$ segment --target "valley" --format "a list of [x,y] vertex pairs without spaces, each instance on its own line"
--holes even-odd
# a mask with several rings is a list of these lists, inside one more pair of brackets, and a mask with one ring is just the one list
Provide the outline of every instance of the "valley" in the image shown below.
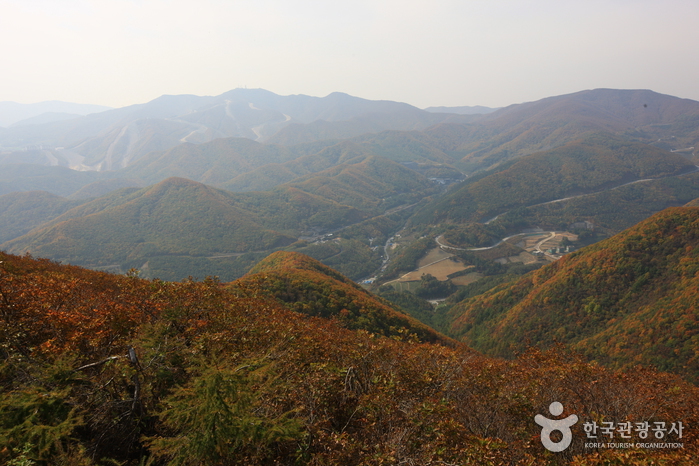
[[[91,465],[87,456],[116,464],[225,464],[207,455],[217,449],[245,464],[475,464],[487,457],[496,465],[688,464],[699,455],[699,391],[699,161],[693,148],[699,146],[699,103],[643,90],[594,89],[469,115],[423,110],[398,102],[366,100],[336,92],[325,97],[281,96],[259,89],[237,89],[218,96],[164,96],[148,103],[81,117],[14,127],[0,133],[0,428],[0,460],[20,458],[25,445],[37,445],[36,461]],[[684,422],[684,450],[587,451],[585,422]],[[543,450],[534,417],[559,399],[580,418],[570,450],[559,457]]]
[[[452,255],[444,252],[441,248],[439,248],[428,251],[426,255],[419,260],[417,264],[418,268],[401,276],[400,278],[383,283],[384,285],[397,284],[408,284],[412,282],[418,282],[423,274],[430,274],[440,281],[444,281],[448,280],[450,274],[463,271],[469,268],[461,263]],[[404,290],[402,286],[397,287],[393,286],[401,291]]]
[[[207,441],[208,422],[267,434],[258,440],[232,445],[225,440],[240,435],[217,429],[218,435],[209,445],[224,445],[223,454],[244,458],[247,465],[287,461],[299,447],[328,465],[365,464],[378,459],[415,461],[425,465],[434,454],[451,463],[477,462],[486,457],[499,466],[525,461],[545,464],[552,456],[540,446],[540,430],[531,419],[554,396],[561,396],[587,422],[593,422],[595,410],[614,413],[621,419],[668,419],[684,425],[681,455],[697,455],[692,428],[699,415],[687,402],[699,398],[696,385],[648,368],[622,372],[588,362],[560,347],[548,351],[532,350],[511,360],[487,357],[427,327],[318,262],[300,254],[275,253],[259,263],[245,278],[224,284],[215,280],[167,282],[99,272],[0,252],[0,289],[3,293],[4,334],[3,375],[4,396],[0,400],[1,435],[7,440],[0,456],[29,455],[28,438],[38,446],[36,457],[45,460],[107,458],[134,464],[146,455],[164,464],[176,457],[208,462],[210,452],[185,447]],[[662,460],[677,465],[677,451],[638,449],[632,453],[638,462]],[[583,426],[576,426],[570,454],[591,457],[598,452],[586,449]],[[41,418],[25,416],[24,411],[39,412],[53,405],[74,407]],[[629,451],[605,453],[607,459],[627,461]],[[337,437],[349,432],[344,448],[334,448]],[[253,427],[239,425],[239,416],[255,421]],[[434,424],[448,430],[444,437],[432,432]],[[52,449],[56,442],[79,451]],[[564,464],[577,464],[564,457]]]
[[[406,226],[434,238],[438,244],[453,251],[485,251],[508,241],[522,230],[567,231],[555,217],[541,217],[540,212],[568,211],[568,205],[597,204],[600,196],[624,192],[639,184],[656,186],[665,178],[690,179],[697,166],[678,153],[692,144],[672,148],[668,154],[635,138],[629,139],[604,133],[583,133],[579,141],[562,140],[558,149],[519,157],[488,171],[469,172],[463,148],[474,129],[495,126],[501,112],[503,121],[528,109],[520,105],[460,121],[453,114],[445,121],[423,131],[391,131],[348,138],[287,145],[263,144],[238,138],[220,139],[195,145],[186,143],[166,151],[119,159],[127,167],[111,172],[89,172],[71,188],[77,193],[89,186],[112,185],[143,187],[179,175],[214,187],[249,192],[234,201],[249,215],[261,215],[269,220],[254,222],[288,238],[287,244],[268,249],[247,245],[230,248],[218,241],[202,249],[185,250],[133,242],[130,253],[117,259],[72,257],[74,263],[123,271],[149,263],[145,275],[176,279],[190,275],[187,266],[205,275],[214,274],[230,279],[240,276],[255,261],[280,248],[304,251],[329,262],[356,279],[382,283],[382,274],[390,265],[388,240]],[[269,102],[283,103],[292,101],[255,91],[247,97],[272,99],[267,103],[224,96],[223,101],[168,97],[129,112],[156,115],[160,106],[170,109],[202,104],[201,115],[242,118],[262,124],[261,115],[269,113],[270,121],[293,122],[294,111],[289,106],[268,107]],[[440,225],[457,225],[464,222],[480,223],[490,231],[477,233],[489,237],[469,246],[444,242],[442,236],[428,231]],[[40,178],[15,174],[11,182],[32,189],[52,187],[46,181],[55,178],[54,186],[67,186],[58,167],[46,167]],[[135,147],[142,123],[138,119],[115,132],[116,138],[106,146],[105,167],[113,165],[119,141],[129,136],[128,147]],[[551,247],[527,247],[488,260],[507,261],[533,262],[532,253],[551,259],[559,256],[550,253]],[[308,196],[318,196],[314,202],[329,202],[322,221],[320,212],[292,207],[284,213],[286,221],[268,221],[284,211],[278,201],[308,203]],[[603,237],[633,223],[610,225],[594,214],[567,218],[566,226],[589,221]],[[13,252],[26,251],[33,239],[6,238],[13,241],[2,246]],[[652,128],[655,143],[683,143],[689,139],[679,133],[657,139],[658,125]],[[64,246],[53,242],[35,251],[63,260],[68,258],[48,251]],[[179,121],[199,125],[184,136],[205,131],[194,113]],[[351,265],[342,265],[347,256],[363,257],[364,266],[350,259]],[[46,227],[63,221],[66,217],[46,218]],[[305,104],[326,106],[332,103],[310,99]],[[543,103],[529,104],[536,116]],[[324,237],[335,235],[333,244],[324,244]],[[64,189],[54,189],[54,194],[71,195]],[[602,96],[609,91],[595,91],[589,95]],[[562,95],[561,102],[579,97]],[[101,120],[108,121],[108,114],[96,114]],[[277,195],[263,194],[269,189],[277,190]],[[384,243],[383,254],[374,242]],[[201,205],[202,212],[211,211],[211,207]],[[682,204],[668,198],[668,205]],[[633,93],[622,93],[627,97],[636,98]],[[115,114],[128,115],[122,108]],[[458,211],[448,205],[459,205]],[[376,105],[362,101],[361,105]]]

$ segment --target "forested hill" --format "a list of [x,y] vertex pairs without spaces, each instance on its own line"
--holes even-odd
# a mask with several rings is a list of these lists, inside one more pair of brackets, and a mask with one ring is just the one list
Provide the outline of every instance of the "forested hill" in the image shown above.
[[451,153],[462,154],[461,166],[487,168],[524,155],[549,150],[590,134],[602,131],[626,136],[643,143],[656,145],[665,149],[682,149],[694,146],[699,139],[699,102],[661,94],[648,90],[592,89],[509,106],[484,116],[469,125],[457,125],[445,122],[426,131],[431,137],[448,141]]
[[405,336],[412,334],[421,341],[436,342],[449,345],[456,343],[392,306],[387,302],[369,293],[353,282],[332,269],[309,257],[298,253],[279,251],[269,256],[258,264],[244,277],[232,283],[232,289],[255,290],[273,298],[291,310],[310,315],[336,319],[344,326],[351,329],[360,329],[387,336]]
[[514,209],[572,196],[600,191],[641,179],[661,178],[696,170],[695,165],[682,156],[650,145],[635,142],[607,133],[595,133],[552,150],[522,157],[487,172],[476,175],[465,181],[463,185],[425,207],[417,219],[422,222],[433,223],[444,221],[460,222],[469,221],[481,221]]
[[[341,229],[401,206],[415,204],[440,188],[424,176],[393,161],[376,156],[359,156],[266,191],[231,193],[183,178],[173,177],[146,188],[125,188],[91,200],[79,202],[53,197],[49,194],[17,193],[0,196],[0,237],[6,238],[1,247],[12,253],[28,252],[53,259],[80,265],[125,271],[132,267],[141,268],[150,276],[171,279],[181,279],[191,275],[217,275],[229,280],[243,275],[255,261],[280,248],[290,246],[303,237],[319,240],[318,234]],[[359,243],[319,245],[315,249],[340,248],[333,253],[317,252],[323,258],[348,250],[347,255],[371,257],[370,262],[360,266],[350,265],[342,271],[357,278],[371,273],[380,266],[378,253]],[[2,206],[10,204],[30,206],[31,219],[15,209]],[[36,205],[37,199],[47,199],[46,209]],[[262,254],[243,257],[245,253]]]
[[99,265],[117,264],[136,259],[145,261],[150,256],[164,253],[175,254],[206,255],[223,250],[234,252],[267,248],[291,244],[296,239],[264,227],[258,216],[236,206],[232,194],[181,178],[171,178],[156,185],[140,190],[122,190],[79,206],[26,235],[4,244],[8,251],[31,251],[36,254],[73,263]]
[[477,349],[491,355],[511,356],[531,345],[546,347],[560,341],[593,359],[617,367],[628,367],[640,363],[675,372],[693,381],[699,381],[699,324],[697,313],[699,302],[699,207],[678,207],[665,210],[609,239],[583,249],[525,276],[514,284],[503,285],[484,294],[456,305],[451,310],[451,334]]
[[[385,337],[378,331],[344,329],[340,319],[312,317],[286,309],[262,288],[228,287],[217,280],[169,282],[99,272],[0,252],[0,462],[7,465],[106,464],[165,466],[170,464],[354,466],[389,464],[455,464],[526,465],[655,464],[692,465],[699,454],[699,389],[677,377],[645,369],[622,373],[584,362],[559,348],[548,352],[533,351],[512,362],[486,358],[465,347],[418,342],[410,332]],[[608,422],[662,422],[668,429],[664,442],[683,443],[680,449],[602,449],[586,447],[585,425],[602,417]],[[581,420],[573,428],[573,442],[565,452],[553,455],[540,444],[541,427],[534,422],[534,415],[545,413],[552,401],[560,401]],[[266,263],[264,274],[290,266],[322,275],[323,268],[297,257],[275,257]],[[681,437],[669,428],[682,422]]]
[[32,191],[28,192],[15,192],[0,196],[0,219],[4,220],[0,224],[0,243],[21,236],[43,223],[48,219],[57,217],[69,210],[79,205],[84,201],[71,200],[42,191]]

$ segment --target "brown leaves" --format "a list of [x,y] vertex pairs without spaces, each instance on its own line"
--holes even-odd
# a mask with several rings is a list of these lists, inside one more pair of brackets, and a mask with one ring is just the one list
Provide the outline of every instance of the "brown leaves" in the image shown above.
[[[1,386],[10,399],[25,390],[41,395],[40,383],[53,388],[60,405],[75,409],[74,416],[85,421],[76,437],[61,434],[60,443],[76,451],[83,449],[95,458],[110,458],[132,465],[152,453],[149,446],[177,446],[179,437],[196,428],[196,437],[207,438],[209,426],[216,426],[217,462],[233,464],[235,452],[244,451],[249,464],[369,465],[396,464],[601,464],[615,461],[633,463],[697,455],[698,389],[676,377],[642,368],[624,374],[589,362],[559,347],[549,351],[531,350],[512,362],[483,357],[466,348],[421,343],[398,332],[397,338],[387,338],[375,332],[346,329],[340,320],[305,316],[283,307],[265,289],[270,272],[228,290],[215,280],[171,283],[116,276],[7,256],[10,266],[0,277],[3,307]],[[589,420],[684,422],[685,449],[678,452],[585,451],[582,423]],[[564,415],[575,414],[582,420],[574,427],[574,441],[568,451],[553,458],[541,445],[535,414],[546,414],[552,400],[564,404]],[[266,438],[264,459],[242,446],[235,431]],[[239,428],[223,429],[214,404],[205,401],[223,393],[223,409],[244,414],[226,417]],[[332,297],[342,318],[352,317],[356,304],[335,290]],[[186,448],[167,449],[167,455],[203,455],[194,442]],[[21,432],[23,417],[0,423],[0,434],[11,428]],[[294,436],[283,436],[274,428],[300,426]],[[38,377],[39,368],[54,368],[62,359],[63,369],[48,371],[55,375]],[[374,318],[359,294],[359,316]],[[197,403],[206,416],[189,416]],[[126,355],[130,346],[138,357],[138,365]],[[245,377],[229,379],[241,367],[245,367]],[[239,417],[258,423],[254,426],[241,425]],[[259,362],[259,369],[248,368],[249,361]],[[241,392],[250,400],[239,405]],[[6,455],[19,455],[17,448]]]

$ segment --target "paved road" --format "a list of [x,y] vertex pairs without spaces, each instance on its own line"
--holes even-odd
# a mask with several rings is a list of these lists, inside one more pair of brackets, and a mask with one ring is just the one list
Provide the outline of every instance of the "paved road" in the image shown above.
[[552,255],[541,250],[541,245],[547,241],[554,238],[556,235],[556,233],[552,231],[553,232],[549,232],[550,236],[539,241],[535,246],[536,250],[541,253],[544,254],[549,257],[555,258],[556,257]]
[[[442,235],[435,238],[436,243],[443,249],[447,249],[463,251],[480,251],[485,250],[492,249],[498,246],[504,242],[514,237],[522,235],[526,235],[526,233],[520,233],[518,234],[512,235],[502,239],[492,246],[487,247],[475,248],[459,248],[451,246],[445,245],[442,241]],[[556,235],[556,231],[549,231],[549,236],[541,240],[535,245],[535,249],[539,252],[551,258],[555,258],[556,257],[541,250],[541,245],[547,241],[554,238]]]
[[480,251],[492,249],[498,246],[504,242],[512,238],[518,236],[526,234],[524,233],[520,233],[513,235],[509,236],[502,239],[495,244],[491,246],[487,247],[471,248],[460,248],[447,245],[441,242],[443,235],[436,237],[435,240],[439,246],[445,249],[457,250],[462,251]]
[[[699,166],[695,166],[696,168],[692,171],[676,175],[672,175],[665,177],[649,179],[642,179],[622,184],[605,190],[568,197],[526,206],[526,208],[534,207],[556,203],[578,198],[595,195],[600,193],[615,190],[630,185],[645,182],[655,181],[667,178],[678,177],[699,171]],[[490,219],[484,222],[484,224],[489,224],[501,216],[509,212],[509,211],[501,213]]]

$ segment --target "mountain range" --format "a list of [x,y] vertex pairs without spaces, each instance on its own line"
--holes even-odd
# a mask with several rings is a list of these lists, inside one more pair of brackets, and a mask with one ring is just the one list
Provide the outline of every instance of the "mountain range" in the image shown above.
[[[699,164],[694,150],[699,138],[699,103],[642,90],[598,89],[464,115],[457,109],[420,109],[398,102],[370,101],[338,93],[326,97],[280,96],[267,91],[239,89],[215,97],[164,96],[149,103],[77,117],[45,115],[0,130],[0,446],[0,462],[11,464],[296,464],[319,465],[414,464],[572,465],[609,464],[694,464],[699,452],[698,332],[699,286]],[[683,448],[644,448],[635,430],[630,448],[606,448],[590,441],[591,425],[655,425],[648,438]],[[554,400],[566,406],[561,416],[578,416],[567,451],[553,454],[544,448],[535,415],[554,415]]]
[[[696,102],[646,91],[631,91],[599,89],[509,106],[485,115],[465,116],[442,113],[430,113],[405,104],[381,101],[370,101],[340,94],[332,94],[324,98],[301,96],[280,96],[266,91],[238,89],[217,97],[165,96],[148,103],[89,115],[81,119],[42,125],[33,125],[28,129],[4,130],[0,136],[0,164],[25,163],[68,166],[93,170],[117,169],[130,166],[150,152],[168,153],[173,147],[180,154],[193,144],[230,136],[273,143],[268,151],[285,151],[277,145],[282,144],[295,153],[291,158],[315,153],[339,139],[352,139],[404,162],[417,157],[452,166],[467,174],[496,165],[509,159],[559,146],[594,132],[607,132],[668,150],[685,151],[691,156],[698,136],[699,106]],[[265,108],[276,115],[290,115],[283,132],[263,137],[242,130],[267,119],[265,111],[252,109]],[[313,130],[307,125],[356,125],[356,118],[384,118],[386,123],[331,134]],[[259,119],[251,123],[245,112],[259,113]],[[242,104],[240,112],[226,112],[227,107]],[[220,114],[214,121],[204,115],[210,113]],[[224,148],[211,146],[211,153]],[[165,176],[147,183],[161,181]]]
[[266,140],[288,125],[306,125],[321,121],[331,124],[342,121],[345,126],[357,126],[349,132],[354,135],[391,129],[422,129],[455,116],[447,114],[434,114],[406,104],[388,101],[371,101],[336,92],[323,98],[300,95],[280,96],[264,90],[236,89],[214,97],[204,97],[189,95],[163,96],[150,102],[102,112],[67,121],[55,121],[43,124],[25,125],[7,129],[0,134],[0,150],[15,151],[6,161],[22,163],[26,150],[39,150],[43,164],[67,166],[75,169],[103,171],[123,168],[149,152],[169,149],[183,143],[203,143],[217,138],[240,137],[260,141]]
[[22,104],[14,102],[5,101],[0,103],[0,127],[18,126],[49,123],[55,121],[77,118],[88,114],[97,113],[111,109],[110,107],[86,104],[80,104],[57,101],[49,101],[31,104]]
[[[699,133],[699,103],[646,91],[591,90],[508,107],[486,114],[466,116],[426,112],[401,103],[364,100],[337,93],[327,97],[281,96],[265,91],[239,89],[217,97],[165,96],[146,104],[92,114],[63,127],[35,125],[31,128],[54,128],[62,138],[83,133],[82,147],[93,147],[96,159],[127,167],[106,171],[76,171],[63,166],[42,165],[47,149],[3,153],[0,180],[0,196],[3,248],[17,253],[28,252],[78,264],[124,271],[136,266],[149,275],[172,279],[213,274],[233,279],[276,248],[291,248],[328,262],[355,279],[372,275],[388,257],[374,242],[389,239],[388,225],[406,225],[424,235],[430,225],[489,222],[481,238],[501,238],[526,226],[556,228],[586,221],[599,227],[597,232],[612,235],[666,207],[682,205],[699,196],[693,145]],[[255,141],[256,136],[219,138],[197,144],[181,141],[170,149],[151,151],[151,143],[137,137],[133,145],[105,144],[87,135],[91,129],[149,124],[150,142],[169,136],[165,126],[186,122],[213,125],[213,115],[259,125],[270,115],[292,115],[284,130],[267,139],[281,138],[283,134],[306,134],[310,124],[343,124],[370,116],[395,121],[417,118],[421,129],[370,132],[341,139],[324,139],[288,144]],[[357,229],[351,225],[374,218],[383,226]],[[216,216],[229,219],[236,228],[226,233]],[[323,241],[319,235],[343,229],[333,242]],[[138,157],[116,155],[119,149],[142,151]],[[147,205],[158,205],[146,219],[139,214]],[[387,218],[378,216],[405,207],[409,209]],[[178,229],[177,222],[190,224],[189,229]],[[196,231],[211,225],[206,235]],[[212,137],[225,133],[206,132]]]

